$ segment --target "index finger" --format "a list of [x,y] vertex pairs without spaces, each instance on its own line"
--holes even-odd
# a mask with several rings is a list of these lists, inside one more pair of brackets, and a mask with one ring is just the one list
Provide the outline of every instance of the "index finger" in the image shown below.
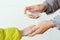
[[40,28],[38,27],[33,27],[31,30],[31,31],[28,35],[33,33],[38,29]]
[[41,29],[37,29],[36,31],[30,34],[29,35],[29,36],[33,36],[37,34],[39,34],[40,30]]

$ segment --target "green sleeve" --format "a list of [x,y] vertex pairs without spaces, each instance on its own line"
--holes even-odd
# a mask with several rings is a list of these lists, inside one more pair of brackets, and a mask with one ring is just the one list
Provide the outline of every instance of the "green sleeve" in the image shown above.
[[21,40],[22,35],[21,31],[16,28],[7,28],[5,29],[0,29],[0,40]]
[[1,27],[0,29],[0,40],[4,40],[5,36],[4,31]]

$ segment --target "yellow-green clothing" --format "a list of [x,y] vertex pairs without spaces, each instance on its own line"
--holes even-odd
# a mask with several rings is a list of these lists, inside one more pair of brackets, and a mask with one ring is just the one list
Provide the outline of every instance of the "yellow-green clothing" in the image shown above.
[[4,29],[0,28],[0,40],[21,40],[22,35],[21,31],[16,28],[8,28]]

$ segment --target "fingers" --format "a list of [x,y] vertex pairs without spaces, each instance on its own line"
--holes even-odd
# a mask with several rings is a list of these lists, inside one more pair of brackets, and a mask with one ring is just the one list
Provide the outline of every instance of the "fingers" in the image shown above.
[[34,16],[27,14],[25,15],[32,19],[36,19],[40,17],[38,16]]
[[39,29],[39,27],[34,27],[35,28],[32,28],[31,32],[27,35],[29,36],[33,36],[35,31]]
[[26,7],[25,12],[28,10],[30,12],[41,12],[41,13],[45,11],[47,9],[47,5],[43,4],[39,4],[37,5]]
[[34,27],[33,29],[32,27],[30,34],[34,32],[38,29],[38,27]]
[[40,30],[41,29],[37,29],[36,31],[30,34],[29,35],[29,36],[33,36],[37,34],[39,34]]
[[26,7],[25,11],[25,15],[27,11],[32,12],[34,11],[33,8],[34,10],[33,6],[28,6],[30,7]]
[[40,16],[30,16],[30,18],[35,19],[36,19]]
[[28,35],[29,36],[33,36],[37,34],[42,34],[49,29],[44,27],[40,27],[33,32]]
[[36,5],[32,6],[26,7],[25,12],[25,14],[27,10],[28,11],[32,13],[35,12],[39,12],[39,11],[40,6],[39,5]]
[[22,35],[27,36],[30,32],[31,29],[35,26],[37,25],[32,25],[30,26],[29,26],[25,28],[22,30],[21,29]]

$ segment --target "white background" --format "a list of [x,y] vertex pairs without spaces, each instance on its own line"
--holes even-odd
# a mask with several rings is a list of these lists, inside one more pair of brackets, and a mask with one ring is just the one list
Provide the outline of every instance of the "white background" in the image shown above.
[[[37,24],[42,21],[45,20],[47,20],[54,19],[52,18],[60,13],[59,11],[57,12],[53,15],[48,16],[45,14],[43,14],[40,18],[35,20],[31,19],[24,15],[24,10],[26,6],[28,6],[38,4],[43,2],[45,0],[0,0],[0,28],[5,28],[12,27],[16,27],[20,29],[22,29],[28,26],[33,24]],[[55,28],[51,29],[48,30],[48,31],[41,35],[37,35],[33,37],[29,37],[27,36],[26,38],[26,36],[21,39],[24,40],[60,40],[60,30],[58,30]],[[56,15],[55,16],[55,14],[56,14]]]

